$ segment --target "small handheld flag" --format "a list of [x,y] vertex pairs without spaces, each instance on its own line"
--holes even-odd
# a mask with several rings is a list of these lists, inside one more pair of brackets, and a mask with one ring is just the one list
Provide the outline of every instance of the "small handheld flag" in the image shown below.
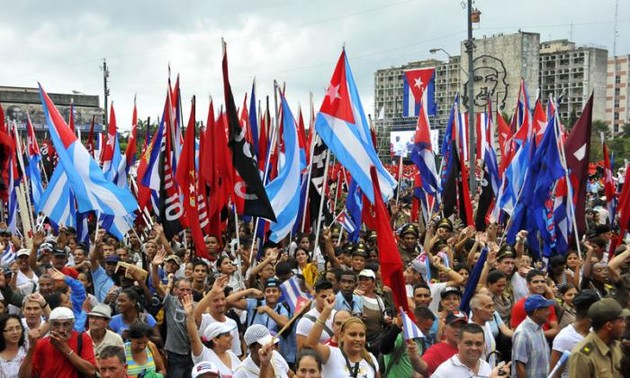
[[354,232],[356,230],[356,226],[345,210],[342,210],[337,216],[335,220],[338,223],[350,234]]
[[424,338],[425,337],[421,330],[417,326],[411,318],[401,309],[402,321],[403,322],[402,326],[405,340],[420,338]]

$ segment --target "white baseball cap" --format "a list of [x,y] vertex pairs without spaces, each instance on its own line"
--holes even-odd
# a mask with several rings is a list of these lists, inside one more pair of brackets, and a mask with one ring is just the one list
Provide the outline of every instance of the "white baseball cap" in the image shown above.
[[217,377],[221,377],[219,370],[216,365],[215,366],[212,362],[202,361],[193,366],[191,376],[192,378],[196,378],[201,376],[205,374],[213,374],[217,376]]

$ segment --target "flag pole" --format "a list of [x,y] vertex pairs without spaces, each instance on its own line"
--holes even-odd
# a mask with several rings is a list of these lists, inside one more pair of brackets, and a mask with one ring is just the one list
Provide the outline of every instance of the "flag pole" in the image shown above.
[[[312,160],[308,165],[307,179],[306,183],[307,185],[305,197],[303,213],[302,217],[301,232],[303,233],[305,229],[305,225],[308,202],[310,187],[310,183],[312,175]],[[310,148],[310,154],[311,160],[314,153],[314,148],[319,138],[319,136],[314,129],[308,131],[315,134],[315,138],[313,138]]]
[[[511,216],[510,217],[506,226],[504,230],[504,232],[500,240],[499,241],[498,246],[501,247],[506,236],[506,234],[513,222],[514,218],[515,217]],[[520,189],[515,203],[513,213],[520,201],[523,191],[524,191],[522,186],[521,189]],[[529,173],[529,169],[527,169],[525,175],[523,182],[525,182]]]
[[398,183],[396,199],[396,204],[398,207],[401,188],[402,177],[403,167],[403,155],[399,156],[399,160],[398,179]]
[[322,215],[326,188],[328,180],[328,174],[330,158],[330,149],[327,149],[326,160],[325,158],[324,179],[322,186],[320,200],[317,221],[314,249],[319,247],[319,238],[321,229]]

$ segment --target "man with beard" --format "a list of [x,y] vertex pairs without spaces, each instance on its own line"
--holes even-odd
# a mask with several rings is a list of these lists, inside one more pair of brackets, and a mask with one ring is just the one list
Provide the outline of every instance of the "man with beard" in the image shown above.
[[93,376],[96,372],[96,363],[91,339],[87,334],[74,331],[75,318],[72,310],[64,307],[58,307],[51,312],[49,320],[50,324],[50,331],[49,336],[39,340],[32,336],[36,333],[29,333],[30,345],[26,356],[20,368],[19,378],[42,377],[77,378],[81,376]]

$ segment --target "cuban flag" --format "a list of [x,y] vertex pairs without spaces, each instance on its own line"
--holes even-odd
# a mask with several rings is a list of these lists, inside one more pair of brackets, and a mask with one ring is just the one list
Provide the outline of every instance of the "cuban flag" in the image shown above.
[[36,208],[39,206],[40,200],[43,193],[43,188],[39,164],[41,160],[41,154],[37,143],[33,126],[30,119],[30,116],[27,114],[27,159],[28,165],[26,168],[26,173],[30,180],[33,203]]
[[281,284],[280,283],[280,288],[284,299],[289,306],[292,314],[299,313],[304,306],[312,299],[312,296],[305,292],[301,291],[297,277],[293,276]]
[[101,169],[65,122],[57,109],[40,84],[40,90],[43,108],[53,143],[58,154],[59,166],[63,168],[78,205],[78,211],[82,213],[93,210],[100,214],[119,215],[125,215],[136,210],[138,206],[136,200],[128,189],[120,188],[106,179]]
[[68,227],[75,227],[76,211],[76,207],[75,200],[70,188],[67,175],[61,165],[58,165],[49,181],[48,185],[45,191],[42,195],[40,204],[37,208],[38,212],[45,214],[49,220],[58,226],[62,225]]
[[356,230],[356,226],[352,221],[350,217],[344,209],[343,211],[338,214],[335,221],[341,225],[346,231],[348,234],[352,234]]
[[403,117],[417,117],[420,113],[420,108],[424,106],[424,111],[429,115],[436,115],[436,105],[434,96],[435,90],[435,67],[425,68],[409,70],[404,71],[403,76]]
[[413,320],[408,316],[406,312],[401,311],[402,321],[402,326],[405,340],[410,340],[419,338],[423,338],[425,337],[421,330],[417,326]]
[[271,231],[270,240],[277,243],[290,233],[297,219],[300,201],[300,183],[301,173],[300,154],[296,124],[285,97],[281,95],[283,119],[283,135],[285,151],[284,155],[284,159],[280,159],[282,164],[279,168],[277,177],[265,187],[271,206],[276,217],[276,222],[271,222],[270,229]]
[[425,111],[421,107],[414,139],[414,147],[411,154],[411,159],[418,168],[422,179],[422,187],[425,192],[430,195],[435,195],[438,191],[439,187],[438,180],[438,176],[435,161],[435,157],[431,143],[431,135],[429,121]]
[[123,160],[120,151],[120,147],[118,139],[117,127],[115,113],[113,104],[112,102],[110,109],[110,114],[108,130],[106,143],[102,152],[101,160],[102,162],[102,169],[106,178],[111,181],[122,187],[126,181],[124,175],[122,178],[122,186],[119,182],[118,168]]
[[340,162],[357,182],[360,188],[370,201],[374,204],[374,192],[370,172],[370,166],[376,166],[380,188],[385,199],[392,198],[396,181],[385,168],[379,159],[374,147],[368,125],[344,49],[337,64],[315,122],[316,131]]

